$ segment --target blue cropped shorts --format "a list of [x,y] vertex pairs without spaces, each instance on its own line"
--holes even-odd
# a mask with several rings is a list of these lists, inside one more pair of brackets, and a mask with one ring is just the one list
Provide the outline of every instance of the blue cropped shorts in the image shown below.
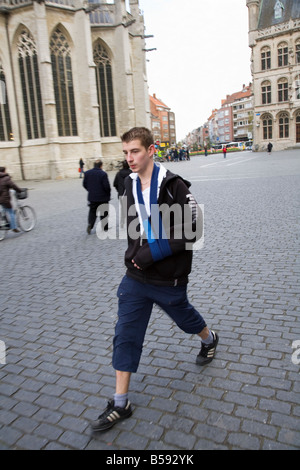
[[164,310],[178,326],[180,329],[189,334],[198,334],[206,327],[206,323],[200,314],[189,302],[187,298],[187,286],[158,286],[139,282],[125,275],[118,289],[117,295],[119,300],[118,319],[115,330],[115,334],[113,342],[113,366],[115,370],[131,372],[136,372],[138,368],[143,347],[144,338],[154,303]]

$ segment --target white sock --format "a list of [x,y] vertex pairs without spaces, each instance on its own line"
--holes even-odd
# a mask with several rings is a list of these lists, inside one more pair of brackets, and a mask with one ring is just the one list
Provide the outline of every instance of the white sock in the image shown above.
[[122,394],[116,394],[118,393],[114,394],[114,404],[116,407],[125,408],[127,401],[128,397],[128,393]]
[[206,345],[210,345],[214,340],[214,338],[211,331],[209,331],[209,335],[208,336],[205,340],[201,339],[204,344]]

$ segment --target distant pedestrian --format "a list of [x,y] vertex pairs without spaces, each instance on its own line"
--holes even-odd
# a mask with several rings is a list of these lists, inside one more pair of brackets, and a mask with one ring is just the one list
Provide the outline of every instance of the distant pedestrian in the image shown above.
[[[108,178],[107,173],[102,170],[102,162],[103,161],[99,160],[94,163],[94,168],[90,170],[86,171],[84,175],[83,186],[88,192],[89,209],[88,220],[87,233],[90,234],[94,226],[97,216],[97,211],[98,207],[103,205],[103,209],[100,214],[100,220],[106,219],[107,221],[108,215],[108,203],[110,199],[111,191],[110,184]],[[108,231],[108,221],[102,226],[103,230]]]
[[116,175],[114,180],[113,185],[117,191],[118,195],[120,211],[120,226],[123,227],[125,222],[126,217],[126,213],[125,200],[123,196],[125,191],[125,182],[124,184],[125,179],[131,172],[131,171],[128,164],[126,160],[125,159],[122,163],[122,169],[118,171]]
[[9,217],[10,225],[10,229],[14,232],[20,233],[20,231],[17,227],[16,219],[14,210],[11,203],[10,189],[14,190],[19,193],[23,191],[13,182],[11,178],[6,172],[5,167],[0,167],[0,204],[5,210]]
[[84,166],[85,164],[82,158],[80,158],[79,162],[79,166],[80,174],[79,178],[82,178],[82,175],[84,175]]
[[271,142],[270,141],[267,147],[267,150],[269,154],[271,153],[273,146]]
[[226,144],[225,146],[224,144],[223,150],[223,154],[224,158],[226,158],[227,150]]

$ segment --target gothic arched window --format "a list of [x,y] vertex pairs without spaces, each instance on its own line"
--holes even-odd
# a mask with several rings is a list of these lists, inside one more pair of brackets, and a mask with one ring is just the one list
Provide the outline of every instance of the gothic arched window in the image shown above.
[[289,118],[288,114],[283,112],[279,116],[279,138],[288,138],[289,136]]
[[261,50],[261,70],[266,70],[271,69],[271,51],[270,47],[266,46]]
[[74,94],[72,73],[71,50],[66,38],[60,29],[61,28],[56,28],[51,37],[50,41],[50,45],[52,68],[54,88],[58,129],[59,136],[73,136],[77,135],[77,127]]
[[281,78],[278,82],[278,101],[280,102],[284,102],[288,101],[288,80],[285,78]]
[[296,115],[296,143],[300,143],[300,111],[298,111]]
[[94,61],[96,65],[96,80],[99,109],[100,133],[102,137],[112,136],[116,136],[116,128],[114,104],[113,84],[112,75],[112,70],[111,61],[106,50],[99,41],[95,46],[93,51]]
[[43,113],[41,92],[39,75],[37,51],[35,42],[33,37],[27,30],[23,30],[19,36],[17,45],[18,53],[19,66],[21,81],[23,100],[26,125],[28,139],[35,139],[45,137],[44,118]]
[[8,100],[4,70],[2,65],[1,58],[0,61],[0,141],[6,141],[13,140],[13,136],[12,132],[10,116]]
[[278,50],[277,48],[278,54],[278,67],[287,66],[288,64],[288,47],[287,43],[283,42],[278,45]]
[[271,115],[267,114],[266,114],[262,116],[263,130],[263,138],[264,140],[268,140],[272,139],[273,135],[273,120]]
[[300,38],[296,40],[296,45],[295,43],[296,51],[296,64],[300,64]]
[[271,83],[268,81],[264,81],[261,86],[262,100],[262,104],[270,104],[271,102]]
[[296,100],[300,100],[300,74],[295,77],[295,92],[296,94],[295,98]]

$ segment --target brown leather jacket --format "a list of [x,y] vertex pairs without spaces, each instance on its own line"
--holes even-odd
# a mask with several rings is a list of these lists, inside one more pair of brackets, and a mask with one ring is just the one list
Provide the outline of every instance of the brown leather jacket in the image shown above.
[[0,205],[1,205],[6,208],[12,208],[10,194],[8,190],[13,189],[19,193],[21,190],[12,180],[10,176],[6,173],[0,172]]

